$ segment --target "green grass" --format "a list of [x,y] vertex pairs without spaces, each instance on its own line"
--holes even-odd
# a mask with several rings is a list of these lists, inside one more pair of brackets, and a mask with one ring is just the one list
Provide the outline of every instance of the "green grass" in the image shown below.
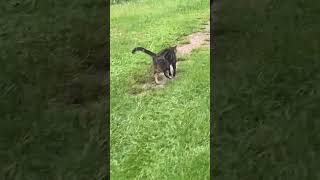
[[105,95],[106,89],[105,79],[106,67],[106,32],[107,14],[106,10],[107,4],[102,0],[91,2],[81,1],[0,1],[0,117],[0,179],[22,179],[26,180],[47,179],[104,179],[106,175],[106,159],[100,158],[106,156],[107,136]]
[[203,49],[195,51],[178,66],[177,78],[167,83],[163,89],[159,88],[146,91],[140,95],[136,95],[134,87],[141,82],[152,82],[151,63],[150,58],[142,54],[131,55],[131,50],[137,46],[143,46],[154,51],[158,51],[165,47],[179,43],[181,37],[199,29],[201,24],[209,20],[209,3],[203,0],[187,1],[168,1],[162,0],[158,1],[147,0],[143,2],[129,3],[111,6],[111,179],[209,179],[209,68],[209,49]]
[[110,5],[123,3],[136,1],[138,0],[110,0],[110,4],[112,4]]
[[256,179],[320,179],[318,169],[320,160],[319,151],[320,138],[319,133],[320,128],[319,119],[319,70],[320,66],[319,57],[319,48],[320,42],[318,35],[320,26],[318,22],[320,15],[320,2],[308,0],[304,1],[297,0],[289,1],[246,1],[242,0],[236,1],[221,1],[221,8],[218,12],[218,23],[216,29],[217,52],[214,64],[215,70],[215,104],[216,116],[214,124],[214,178],[221,180]]

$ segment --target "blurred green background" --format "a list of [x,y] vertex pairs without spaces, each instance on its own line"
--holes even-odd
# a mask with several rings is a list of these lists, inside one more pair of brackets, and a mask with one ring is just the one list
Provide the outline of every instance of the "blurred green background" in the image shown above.
[[218,21],[215,28],[216,48],[214,63],[215,108],[216,114],[214,121],[214,178],[221,180],[257,179],[261,180],[279,179],[320,179],[318,168],[320,164],[319,148],[320,140],[319,132],[320,128],[319,117],[320,80],[319,71],[320,66],[319,55],[320,45],[319,32],[320,2],[313,0],[288,0],[282,1],[272,0],[250,1],[241,0],[237,1],[226,0],[220,2],[220,8],[218,12]]
[[79,180],[102,179],[106,178],[107,144],[107,123],[106,90],[107,58],[106,60],[108,29],[107,12],[107,2],[103,0],[89,1],[82,0],[78,1],[56,1],[50,0],[46,1],[28,0],[11,0],[0,2],[0,151],[0,179],[22,179],[26,180],[47,179],[75,179]]

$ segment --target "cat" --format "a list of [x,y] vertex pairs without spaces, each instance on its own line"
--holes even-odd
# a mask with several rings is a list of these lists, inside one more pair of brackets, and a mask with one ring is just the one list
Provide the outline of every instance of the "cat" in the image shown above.
[[[152,57],[153,61],[154,69],[154,77],[156,84],[160,84],[158,78],[159,75],[162,71],[168,79],[172,79],[172,75],[170,69],[170,65],[172,66],[173,70],[173,77],[175,77],[176,73],[176,65],[177,57],[176,59],[177,46],[173,46],[175,47],[171,47],[164,49],[158,53],[157,54],[146,49],[142,47],[137,47],[132,50],[133,55],[136,51],[141,51]],[[167,73],[168,71],[169,75],[168,77]]]

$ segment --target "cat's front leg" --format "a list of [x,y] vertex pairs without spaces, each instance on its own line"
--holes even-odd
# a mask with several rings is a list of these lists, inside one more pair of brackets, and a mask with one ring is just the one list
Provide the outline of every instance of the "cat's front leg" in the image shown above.
[[169,79],[172,79],[172,77],[169,77],[172,76],[170,74],[171,74],[170,71],[171,70],[167,70],[169,71],[169,75],[171,76],[168,76],[167,73],[167,71],[166,71],[163,72],[165,76]]

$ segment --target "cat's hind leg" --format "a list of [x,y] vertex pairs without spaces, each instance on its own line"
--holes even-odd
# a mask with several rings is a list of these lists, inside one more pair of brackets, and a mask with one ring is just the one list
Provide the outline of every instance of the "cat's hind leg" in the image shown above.
[[157,85],[160,84],[159,79],[158,81],[159,73],[154,73],[154,78],[155,82]]

